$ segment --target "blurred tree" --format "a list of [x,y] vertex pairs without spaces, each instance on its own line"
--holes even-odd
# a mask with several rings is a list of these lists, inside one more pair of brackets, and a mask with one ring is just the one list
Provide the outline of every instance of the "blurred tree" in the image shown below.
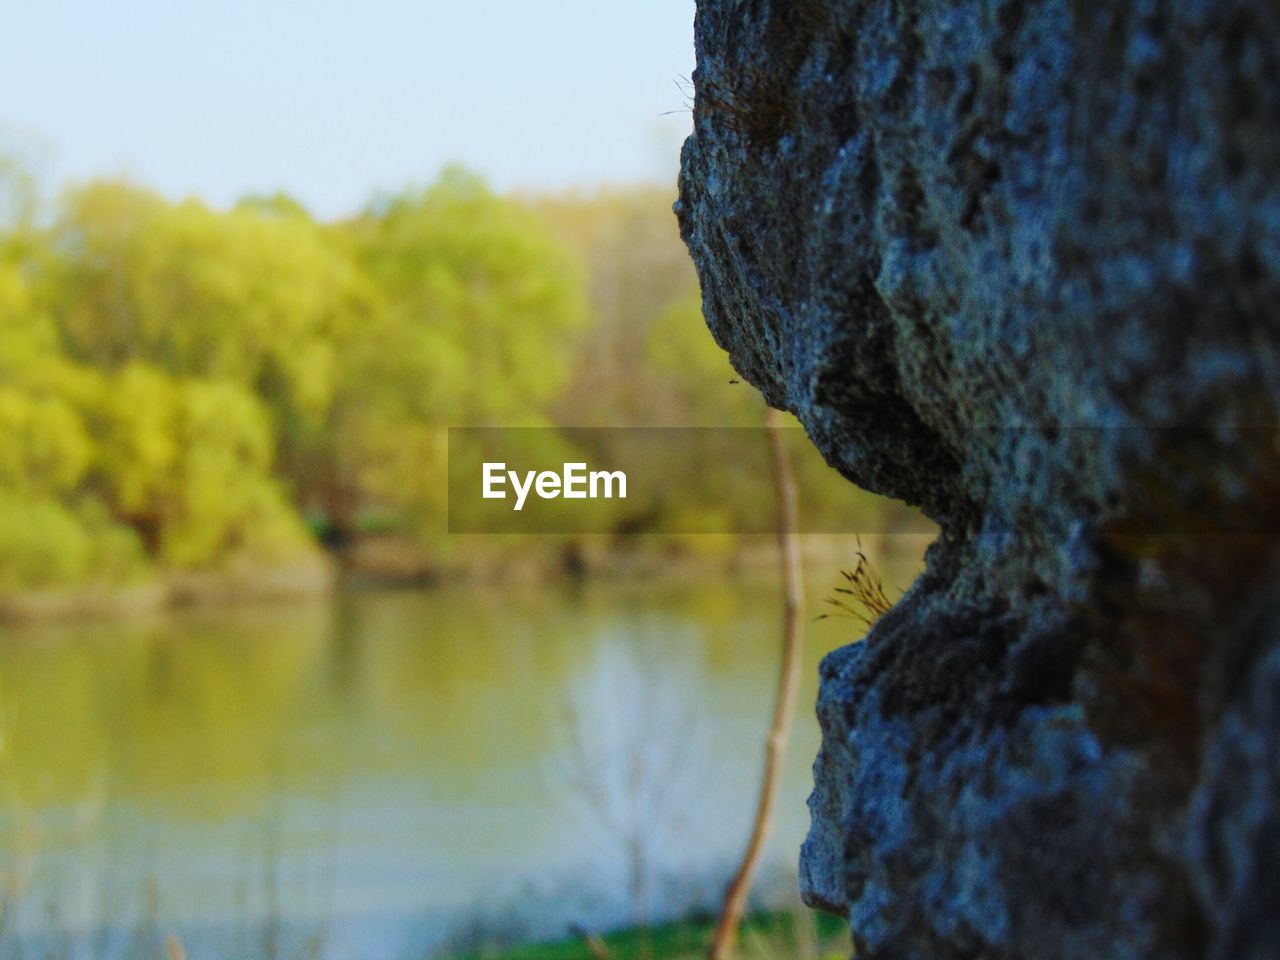
[[62,321],[68,349],[74,357],[108,369],[142,359],[171,375],[233,380],[255,391],[274,409],[321,418],[333,394],[335,332],[349,326],[348,313],[361,306],[355,266],[329,243],[322,229],[302,213],[286,217],[249,205],[221,215],[193,199],[174,205],[144,190],[121,183],[98,182],[70,195],[51,241],[62,258],[49,286],[50,304]]
[[24,233],[32,227],[37,205],[37,194],[36,177],[22,156],[16,152],[0,149],[0,230],[10,237]]
[[[500,197],[465,169],[449,168],[430,186],[379,197],[351,221],[321,225],[288,194],[249,195],[224,212],[192,199],[175,203],[127,181],[96,181],[67,192],[51,219],[39,208],[35,177],[16,155],[0,152],[0,590],[129,580],[146,572],[195,571],[290,563],[315,551],[299,518],[307,517],[331,545],[354,542],[374,527],[392,530],[426,557],[481,547],[443,536],[447,478],[445,427],[482,425],[757,426],[757,394],[738,380],[703,324],[694,274],[671,214],[669,191],[646,187],[553,197]],[[725,524],[769,509],[768,489],[741,471],[741,488],[715,489],[699,464],[718,454],[711,449],[653,469],[676,474],[679,502],[609,504],[608,523],[620,531],[672,533],[695,517]],[[870,507],[808,449],[794,458],[804,510],[836,518]],[[545,438],[545,451],[576,451],[587,441],[568,433]],[[491,539],[484,551],[508,550],[512,544]],[[561,538],[541,545],[575,554]],[[589,456],[609,458],[608,439]]]
[[424,375],[417,388],[427,391],[438,422],[473,426],[546,423],[546,407],[564,387],[586,320],[581,265],[536,217],[515,203],[495,196],[480,179],[460,168],[448,168],[432,187],[379,200],[355,227],[365,265],[386,296],[414,351],[412,373]]
[[102,403],[101,479],[115,508],[142,537],[149,550],[166,566],[182,569],[245,561],[267,564],[295,559],[310,549],[306,533],[271,472],[274,447],[269,418],[261,403],[241,386],[229,382],[198,379],[180,381],[136,360],[115,375]]
[[714,427],[758,427],[760,420],[760,395],[752,386],[741,382],[726,353],[712,338],[703,319],[700,292],[695,288],[659,314],[651,326],[645,345],[645,355],[655,377],[662,378],[670,412],[668,416],[675,425]]
[[136,577],[142,565],[140,546],[127,528],[115,522],[92,492],[89,480],[97,445],[83,411],[98,398],[101,378],[95,371],[73,364],[61,355],[56,329],[47,316],[39,312],[15,256],[18,246],[6,246],[0,258],[0,589],[37,588],[81,583],[90,577],[118,582]]
[[586,322],[580,265],[531,212],[492,193],[480,179],[460,168],[450,168],[429,188],[381,198],[348,228],[361,260],[388,307],[375,336],[346,354],[352,371],[343,381],[353,388],[338,406],[331,436],[352,462],[346,471],[364,495],[408,513],[420,529],[443,512],[445,489],[445,426],[546,425],[548,407],[564,387]]
[[[575,362],[573,377],[555,406],[557,422],[585,426],[653,425],[679,423],[688,411],[672,406],[666,390],[682,370],[655,368],[647,349],[655,323],[675,304],[697,294],[697,280],[671,210],[672,194],[663,187],[608,188],[593,193],[534,198],[529,204],[577,254],[585,266],[593,323]],[[695,327],[705,330],[699,318]]]

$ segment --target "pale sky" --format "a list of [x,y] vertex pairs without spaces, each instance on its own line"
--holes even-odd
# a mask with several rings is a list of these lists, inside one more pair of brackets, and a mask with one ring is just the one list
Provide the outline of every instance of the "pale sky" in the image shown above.
[[485,175],[497,189],[581,187],[640,180],[674,181],[678,146],[691,124],[677,79],[692,72],[692,0],[555,0],[545,3],[493,0],[489,2],[228,0],[201,4],[168,0],[17,0],[0,15],[0,136],[36,152],[46,186],[99,175],[125,174],[174,197],[196,194],[223,206],[247,192],[289,191],[324,218],[352,213],[376,190],[429,182],[444,163],[461,162]]

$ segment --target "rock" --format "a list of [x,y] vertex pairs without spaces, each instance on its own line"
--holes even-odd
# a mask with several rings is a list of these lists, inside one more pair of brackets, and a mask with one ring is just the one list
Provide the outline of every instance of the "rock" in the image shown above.
[[1256,0],[843,1],[700,0],[697,15],[694,132],[684,147],[677,216],[701,279],[707,323],[740,372],[776,406],[794,412],[830,463],[856,484],[921,506],[942,527],[924,575],[863,641],[824,661],[818,707],[823,734],[801,867],[805,898],[849,917],[860,957],[1254,958],[1280,956],[1280,458],[1280,6]]

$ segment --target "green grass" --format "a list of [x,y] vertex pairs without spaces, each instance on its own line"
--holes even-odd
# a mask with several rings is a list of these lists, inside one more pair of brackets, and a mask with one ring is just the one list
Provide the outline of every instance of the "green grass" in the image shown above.
[[[769,958],[805,960],[843,959],[851,953],[847,927],[843,920],[825,914],[773,911],[750,914],[745,921],[740,935],[737,956],[741,958]],[[646,929],[633,928],[600,935],[610,960],[700,960],[707,954],[715,918],[699,918],[658,925]],[[527,944],[481,953],[452,955],[447,960],[597,960],[584,938],[574,937],[557,941]]]

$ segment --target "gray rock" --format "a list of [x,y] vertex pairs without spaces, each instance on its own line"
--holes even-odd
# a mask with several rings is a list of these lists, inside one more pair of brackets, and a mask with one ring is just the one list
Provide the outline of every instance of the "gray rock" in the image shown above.
[[697,13],[694,133],[684,146],[678,216],[701,279],[707,323],[740,372],[776,406],[793,411],[831,464],[860,486],[919,505],[942,527],[924,575],[862,643],[834,652],[823,664],[818,712],[824,733],[801,868],[806,899],[849,917],[861,957],[1268,958],[1280,955],[1280,461],[1280,6],[1263,0],[951,2],[700,0]]

